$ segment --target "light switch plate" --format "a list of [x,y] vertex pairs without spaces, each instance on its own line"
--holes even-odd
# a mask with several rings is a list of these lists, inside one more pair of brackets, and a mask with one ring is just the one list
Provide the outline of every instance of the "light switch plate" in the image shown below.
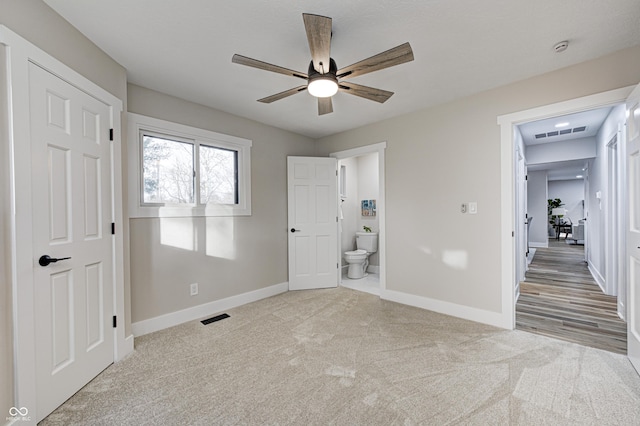
[[476,214],[477,212],[477,202],[469,202],[469,214]]

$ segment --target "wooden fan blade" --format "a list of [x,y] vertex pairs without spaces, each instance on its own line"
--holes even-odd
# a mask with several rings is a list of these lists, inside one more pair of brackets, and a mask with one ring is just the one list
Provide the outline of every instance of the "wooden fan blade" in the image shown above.
[[306,90],[308,86],[300,86],[266,97],[258,100],[258,102],[267,103],[271,103],[278,100],[282,99],[300,92]]
[[330,51],[332,27],[332,19],[327,17],[310,14],[303,14],[303,18],[308,40],[310,50],[315,70],[322,74],[329,72],[330,66]]
[[408,42],[394,48],[373,56],[339,70],[338,69],[337,76],[339,78],[346,79],[365,74],[411,61],[414,59],[413,53],[410,45]]
[[318,115],[323,115],[334,112],[333,111],[332,104],[332,98],[330,97],[327,97],[323,98],[318,98]]
[[260,69],[304,79],[308,79],[307,74],[264,62],[237,54],[234,54],[232,58],[232,62],[235,63]]
[[392,92],[356,84],[347,82],[339,82],[339,90],[342,92],[347,93],[361,97],[381,103],[383,103],[391,97],[394,93]]

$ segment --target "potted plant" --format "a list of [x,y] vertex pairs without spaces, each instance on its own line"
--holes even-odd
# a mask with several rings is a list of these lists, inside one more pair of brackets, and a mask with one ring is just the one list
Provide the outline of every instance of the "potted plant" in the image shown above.
[[555,236],[555,231],[553,226],[557,224],[556,221],[563,217],[563,215],[552,215],[553,209],[558,208],[564,205],[559,197],[554,199],[548,199],[548,236]]

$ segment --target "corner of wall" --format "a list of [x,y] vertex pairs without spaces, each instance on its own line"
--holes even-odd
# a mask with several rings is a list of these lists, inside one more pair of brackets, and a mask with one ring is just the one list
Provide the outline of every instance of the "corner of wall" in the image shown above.
[[9,152],[8,115],[8,100],[6,62],[6,50],[0,43],[0,130],[0,185],[0,272],[0,312],[0,339],[4,344],[0,345],[0,416],[5,415],[14,403],[13,356],[13,345],[8,342],[13,342],[13,321],[11,265],[9,261],[11,250],[9,237],[11,224],[10,179],[10,172],[11,168]]

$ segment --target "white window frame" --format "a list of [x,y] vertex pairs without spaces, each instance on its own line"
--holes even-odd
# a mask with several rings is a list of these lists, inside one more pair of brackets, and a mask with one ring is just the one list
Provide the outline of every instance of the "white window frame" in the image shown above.
[[[251,140],[228,135],[128,112],[128,190],[129,214],[131,218],[158,217],[196,217],[219,216],[251,216]],[[188,141],[196,146],[196,152],[200,144],[215,147],[237,151],[238,155],[238,181],[237,185],[238,197],[238,204],[216,204],[210,203],[206,205],[190,204],[147,204],[143,202],[142,191],[143,177],[141,157],[141,135],[144,131],[150,134],[165,135],[169,140],[174,136],[176,141]],[[194,186],[194,199],[198,200],[199,186]],[[196,165],[196,173],[199,173],[199,165]]]

